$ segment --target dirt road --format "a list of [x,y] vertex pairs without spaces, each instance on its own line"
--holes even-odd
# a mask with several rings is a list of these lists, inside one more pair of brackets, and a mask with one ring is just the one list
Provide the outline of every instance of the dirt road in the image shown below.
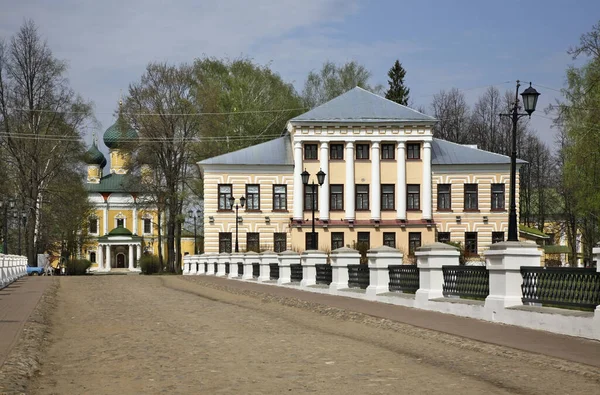
[[231,293],[203,284],[201,278],[186,279],[174,276],[90,276],[61,278],[56,309],[51,318],[50,344],[44,356],[41,374],[31,383],[30,392],[36,394],[228,393],[250,394],[285,393],[362,394],[400,393],[455,394],[549,394],[600,393],[600,372],[590,367],[474,342],[431,331],[405,326],[380,327],[347,317],[331,317],[302,308],[291,307],[274,300]]

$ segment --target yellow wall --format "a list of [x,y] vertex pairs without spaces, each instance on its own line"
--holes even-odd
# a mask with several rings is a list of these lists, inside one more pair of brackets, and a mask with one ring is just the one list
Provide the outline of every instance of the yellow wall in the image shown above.
[[126,169],[129,156],[128,154],[120,150],[116,149],[110,149],[110,155],[111,173],[124,174],[126,173]]

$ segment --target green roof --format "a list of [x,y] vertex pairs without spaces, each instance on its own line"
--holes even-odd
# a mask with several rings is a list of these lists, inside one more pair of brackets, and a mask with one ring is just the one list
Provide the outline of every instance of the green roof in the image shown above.
[[126,228],[122,226],[117,226],[119,227],[115,228],[108,233],[109,236],[131,236],[132,234],[132,232]]
[[535,236],[546,239],[550,237],[549,236],[535,228],[528,227],[524,225],[519,225],[519,231],[522,232],[530,234],[534,236]]
[[547,245],[543,247],[546,254],[560,254],[565,253],[567,254],[571,252],[569,246],[561,245]]
[[86,186],[88,192],[126,192],[139,192],[139,185],[136,178],[128,174],[119,174],[111,173],[101,178],[99,184],[91,183],[87,183]]
[[136,131],[128,125],[120,114],[118,120],[105,131],[103,138],[105,145],[109,148],[118,148],[122,146],[128,142],[137,141],[138,135]]
[[98,165],[102,168],[106,166],[107,162],[105,157],[99,150],[97,146],[95,140],[90,148],[84,155],[84,160],[86,164],[94,164]]

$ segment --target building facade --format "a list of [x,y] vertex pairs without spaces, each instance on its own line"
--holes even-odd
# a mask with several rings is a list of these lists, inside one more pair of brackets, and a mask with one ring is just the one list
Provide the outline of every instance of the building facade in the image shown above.
[[[141,193],[137,179],[128,173],[129,153],[124,148],[125,144],[137,140],[137,132],[130,128],[121,130],[126,123],[120,119],[104,132],[103,141],[109,149],[110,164],[108,174],[103,173],[108,162],[99,149],[95,138],[85,157],[87,165],[87,183],[88,199],[94,209],[86,224],[89,241],[82,248],[81,254],[92,262],[91,271],[110,271],[116,269],[122,269],[139,272],[138,261],[143,254],[158,254],[158,213],[145,195]],[[194,238],[182,238],[182,254],[193,253],[194,247]],[[166,241],[163,241],[163,251],[166,251]]]
[[[308,112],[290,120],[283,136],[268,142],[199,162],[204,181],[205,195],[205,252],[230,252],[235,242],[236,215],[229,202],[229,196],[246,198],[245,207],[238,210],[237,235],[241,251],[321,249],[327,252],[345,246],[370,248],[385,245],[400,249],[410,256],[418,246],[439,240],[461,242],[470,253],[479,254],[492,242],[504,240],[508,225],[509,157],[433,138],[431,130],[437,120],[357,87],[350,91]],[[318,183],[317,174],[320,170],[325,173],[322,185]],[[303,185],[303,171],[309,174],[309,184]],[[315,212],[315,236],[312,232],[313,203]]]

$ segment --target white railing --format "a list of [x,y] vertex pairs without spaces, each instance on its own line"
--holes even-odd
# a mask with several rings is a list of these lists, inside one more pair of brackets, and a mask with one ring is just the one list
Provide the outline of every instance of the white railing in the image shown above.
[[[278,254],[271,252],[243,254],[202,254],[184,258],[184,275],[207,275],[247,281],[256,281],[266,284],[301,289],[306,291],[351,297],[491,321],[600,340],[600,304],[594,312],[574,315],[565,310],[554,309],[548,310],[523,306],[521,266],[540,266],[541,254],[535,245],[508,242],[497,244],[484,253],[489,274],[489,293],[484,300],[462,300],[444,296],[444,285],[443,266],[459,266],[459,252],[448,244],[435,243],[421,247],[416,253],[419,282],[419,287],[415,294],[390,292],[389,266],[403,264],[403,256],[400,251],[387,247],[381,247],[370,250],[367,254],[369,272],[355,271],[360,262],[360,254],[355,250],[346,247],[335,250],[327,257],[322,251],[306,251],[301,254],[289,250]],[[323,284],[323,280],[317,281],[317,267],[327,263],[331,265],[331,277],[328,284]],[[291,268],[302,265],[302,281],[292,282]],[[593,250],[598,270],[600,274],[600,246]],[[272,264],[277,264],[278,279],[270,276]],[[253,266],[257,262],[260,266],[259,276],[253,273]],[[238,273],[238,262],[243,270]]]
[[27,258],[23,256],[12,255],[8,255],[0,254],[0,289],[5,287],[20,278],[27,275]]

